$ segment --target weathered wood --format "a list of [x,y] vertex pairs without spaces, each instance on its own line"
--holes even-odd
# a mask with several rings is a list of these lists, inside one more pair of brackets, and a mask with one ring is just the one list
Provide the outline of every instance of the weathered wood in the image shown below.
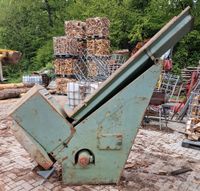
[[21,58],[22,54],[21,52],[17,51],[10,50],[0,49],[0,52],[2,64],[17,64]]
[[6,90],[1,90],[0,93],[0,100],[2,100],[12,98],[19,98],[21,93],[19,93],[21,92],[15,89],[4,89]]
[[109,19],[108,19],[104,17],[100,18],[102,17],[97,17],[95,18],[90,18],[86,19],[86,33],[87,37],[101,37],[108,38],[109,34],[109,29],[110,23]]
[[34,85],[30,85],[21,83],[13,83],[9,84],[0,84],[0,90],[8,89],[12,89],[25,88],[31,87]]
[[65,21],[65,34],[67,37],[74,38],[81,38],[81,39],[85,38],[86,32],[86,23],[81,21],[71,20],[73,21]]
[[169,174],[173,176],[174,176],[185,173],[193,170],[191,168],[183,167],[183,168],[176,170],[170,172]]

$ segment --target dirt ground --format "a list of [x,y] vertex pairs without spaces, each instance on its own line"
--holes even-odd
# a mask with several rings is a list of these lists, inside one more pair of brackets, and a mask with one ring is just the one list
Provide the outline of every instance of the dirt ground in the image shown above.
[[[181,142],[184,138],[184,135],[174,131],[169,131],[164,128],[160,130],[159,128],[153,127],[154,128],[149,127],[141,128],[139,131],[129,156],[119,185],[93,185],[71,186],[71,187],[62,185],[59,172],[55,173],[49,180],[42,184],[43,179],[32,170],[36,164],[29,156],[29,155],[16,140],[9,127],[12,125],[12,120],[6,116],[11,107],[16,103],[17,99],[11,99],[9,100],[0,101],[0,191],[23,191],[31,190],[36,191],[44,191],[48,190],[59,191],[82,191],[92,190],[96,191],[100,190],[109,191],[115,191],[119,190],[128,191],[166,191],[170,190],[185,191],[194,191],[200,190],[200,151],[181,147]],[[192,171],[175,176],[169,175],[171,171],[179,169],[184,167],[188,167],[192,169]],[[170,124],[169,125],[175,126],[179,124]]]

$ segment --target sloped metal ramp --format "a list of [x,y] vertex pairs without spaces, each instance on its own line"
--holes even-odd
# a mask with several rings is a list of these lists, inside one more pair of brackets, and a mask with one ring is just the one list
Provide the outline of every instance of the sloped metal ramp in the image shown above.
[[[99,184],[118,183],[138,129],[153,92],[162,67],[159,63],[159,57],[191,30],[193,23],[193,19],[189,12],[189,6],[179,16],[175,17],[166,25],[143,47],[134,55],[118,70],[107,79],[96,93],[91,96],[71,113],[66,113],[46,90],[40,86],[36,86],[26,94],[24,98],[20,100],[16,107],[12,110],[10,114],[15,121],[16,128],[14,133],[18,140],[38,163],[42,166],[47,169],[51,167],[56,160],[62,164],[62,178],[64,183],[69,184]],[[32,144],[25,144],[30,142]],[[27,145],[34,145],[34,147]]]

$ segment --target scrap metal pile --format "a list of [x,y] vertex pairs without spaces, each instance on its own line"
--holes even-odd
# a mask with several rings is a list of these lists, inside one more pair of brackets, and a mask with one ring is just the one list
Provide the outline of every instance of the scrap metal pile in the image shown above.
[[175,75],[168,71],[166,72],[163,67],[162,75],[161,75],[154,93],[149,106],[146,113],[147,117],[158,116],[160,123],[161,127],[161,122],[164,118],[166,124],[168,120],[174,120],[178,121],[185,120],[187,115],[188,122],[187,123],[186,132],[188,139],[192,140],[197,140],[200,138],[196,138],[199,136],[197,132],[199,119],[200,119],[199,112],[193,112],[198,107],[199,103],[197,100],[200,90],[200,75],[199,66],[195,67],[190,67],[182,69],[181,76]]

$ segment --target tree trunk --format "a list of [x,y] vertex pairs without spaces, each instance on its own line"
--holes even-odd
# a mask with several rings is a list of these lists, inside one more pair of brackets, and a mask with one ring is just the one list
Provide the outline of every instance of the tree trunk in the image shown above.
[[12,98],[19,98],[20,96],[20,91],[12,89],[9,89],[5,90],[1,90],[0,93],[0,100],[2,100]]
[[43,1],[45,2],[46,10],[48,14],[49,21],[49,25],[52,27],[53,27],[53,23],[52,16],[51,8],[48,0]]
[[34,85],[28,85],[21,83],[13,83],[9,84],[0,84],[0,90],[9,89],[13,89],[24,88],[31,87]]

